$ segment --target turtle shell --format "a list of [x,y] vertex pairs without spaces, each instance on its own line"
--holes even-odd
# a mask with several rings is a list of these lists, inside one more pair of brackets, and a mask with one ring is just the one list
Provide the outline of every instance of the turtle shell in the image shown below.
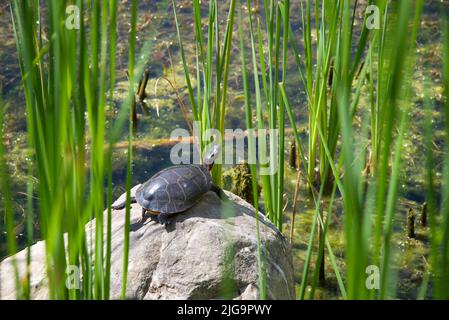
[[191,207],[211,188],[212,182],[211,176],[206,166],[200,165],[181,165],[170,167],[159,172],[152,177],[138,188],[136,192],[136,200],[139,205],[148,210],[158,213],[170,214],[185,211]]

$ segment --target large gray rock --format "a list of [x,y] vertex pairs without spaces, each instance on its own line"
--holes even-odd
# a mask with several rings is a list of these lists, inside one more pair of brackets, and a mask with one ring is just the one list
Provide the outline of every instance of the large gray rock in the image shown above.
[[[170,224],[167,228],[149,219],[143,225],[139,223],[141,216],[141,207],[137,204],[132,204],[127,296],[131,299],[210,299],[221,298],[225,266],[230,266],[223,260],[233,251],[233,266],[230,273],[237,289],[231,295],[237,299],[257,299],[259,294],[258,286],[256,221],[253,207],[235,195],[227,193],[231,200],[228,210],[223,210],[223,203],[213,192],[208,192],[199,203],[186,212],[172,217]],[[281,233],[259,213],[260,233],[267,270],[267,296],[271,299],[295,299],[292,260],[289,245]],[[120,298],[122,282],[123,253],[125,210],[118,210],[112,212],[112,248],[111,297]],[[33,299],[46,299],[48,296],[45,273],[45,243],[41,241],[32,246],[31,281]],[[0,287],[1,299],[15,299],[14,280],[11,257],[0,263]],[[23,277],[26,258],[26,249],[15,256]],[[96,225],[94,220],[86,226],[88,236]],[[222,214],[227,211],[225,219]]]

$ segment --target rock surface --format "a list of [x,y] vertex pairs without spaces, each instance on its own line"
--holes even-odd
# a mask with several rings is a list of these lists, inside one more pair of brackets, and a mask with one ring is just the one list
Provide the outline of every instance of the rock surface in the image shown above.
[[[165,227],[149,219],[141,224],[141,207],[137,204],[132,204],[127,297],[131,299],[214,299],[222,297],[225,266],[230,266],[223,261],[230,251],[234,259],[231,271],[227,272],[235,283],[234,299],[257,299],[259,294],[258,286],[256,221],[253,206],[229,192],[226,193],[232,201],[226,205],[212,192],[208,192],[199,203],[186,212],[172,216],[170,226]],[[267,295],[269,299],[295,299],[292,259],[289,244],[277,229],[259,213],[260,230],[261,240],[266,249],[264,253],[267,265]],[[125,210],[113,210],[112,215],[112,240],[111,297],[119,299],[121,293]],[[45,273],[45,243],[41,241],[32,246],[31,281],[33,299],[44,299],[48,298]],[[6,258],[0,265],[0,299],[15,299],[14,280],[11,258]],[[16,255],[19,271],[23,276],[26,258],[26,249]],[[85,227],[88,235],[95,226],[94,220]],[[226,211],[226,218],[221,214]]]

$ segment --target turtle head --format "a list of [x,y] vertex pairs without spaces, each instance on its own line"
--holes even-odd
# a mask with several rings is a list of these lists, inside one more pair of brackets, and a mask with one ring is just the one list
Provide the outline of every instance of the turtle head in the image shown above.
[[215,161],[218,157],[219,153],[220,155],[221,148],[219,144],[212,144],[211,146],[207,147],[206,152],[203,158],[203,164],[210,170],[211,170]]

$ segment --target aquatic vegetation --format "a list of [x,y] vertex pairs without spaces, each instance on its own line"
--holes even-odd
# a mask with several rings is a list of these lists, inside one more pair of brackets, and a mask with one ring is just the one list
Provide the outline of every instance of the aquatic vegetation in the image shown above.
[[[252,177],[250,169],[248,163],[244,163],[236,166],[228,170],[223,173],[225,188],[250,203],[254,205],[254,198],[252,186]],[[258,194],[260,191],[260,187],[258,187]],[[227,184],[225,180],[229,180]]]

